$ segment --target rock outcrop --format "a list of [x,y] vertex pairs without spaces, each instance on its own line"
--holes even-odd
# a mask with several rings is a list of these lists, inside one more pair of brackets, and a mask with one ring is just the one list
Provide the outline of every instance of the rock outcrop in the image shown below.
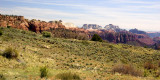
[[148,35],[136,34],[126,31],[122,31],[118,32],[107,30],[100,30],[98,31],[94,31],[90,32],[92,31],[89,32],[90,36],[93,36],[93,34],[97,34],[104,40],[106,40],[110,42],[117,43],[134,44],[134,45],[143,46],[147,45],[150,46],[155,44],[155,43],[152,38],[151,39]]
[[36,32],[40,32],[48,30],[54,28],[65,28],[64,24],[63,26],[62,23],[59,21],[52,21],[48,22],[42,21],[37,20],[39,21],[32,19],[34,20],[29,21],[28,25],[29,23],[29,29],[32,31]]
[[28,30],[29,26],[27,20],[23,18],[25,17],[21,16],[15,16],[11,15],[13,16],[3,15],[0,14],[0,25],[1,27],[5,27],[9,26],[15,28],[26,30]]
[[48,30],[52,28],[65,28],[65,26],[60,22],[62,21],[53,21],[47,22],[33,19],[31,20],[26,19],[22,16],[7,15],[1,15],[0,13],[0,25],[1,27],[5,27],[9,26],[14,28],[26,30],[30,30],[36,32],[40,32]]
[[100,30],[102,31],[97,34],[101,36],[100,37],[104,40],[108,40],[109,42],[120,43],[126,43],[130,41],[136,41],[138,38],[138,36],[132,33],[130,33],[126,31],[116,32],[112,32],[105,30]]

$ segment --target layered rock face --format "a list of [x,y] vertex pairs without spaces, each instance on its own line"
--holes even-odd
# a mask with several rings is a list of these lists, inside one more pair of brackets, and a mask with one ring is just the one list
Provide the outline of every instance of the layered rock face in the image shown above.
[[85,24],[81,27],[84,29],[102,29],[102,27],[96,24]]
[[32,20],[28,22],[29,26],[29,29],[35,32],[40,32],[48,30],[54,28],[65,28],[64,24],[63,26],[62,23],[59,21],[53,21],[47,22],[43,21],[39,21],[32,19],[34,20]]
[[60,22],[62,21],[52,21],[48,22],[32,19],[34,20],[30,20],[26,19],[22,16],[16,16],[2,15],[0,13],[0,25],[1,27],[5,27],[9,26],[15,28],[26,30],[30,30],[36,32],[40,32],[51,29],[52,28],[65,28],[65,26]]
[[147,45],[151,45],[155,44],[155,41],[147,35],[143,34],[135,34],[138,35],[138,42],[139,40],[142,44],[143,43]]
[[22,16],[15,16],[1,15],[0,13],[0,26],[3,27],[11,26],[11,27],[25,30],[28,30],[29,27],[28,20],[24,19],[24,17]]
[[126,31],[116,32],[111,32],[106,30],[103,30],[97,34],[100,35],[103,40],[108,40],[109,42],[120,43],[126,43],[130,41],[134,41],[138,40],[138,36],[134,34],[130,33]]
[[149,37],[145,31],[142,31],[135,28],[136,29],[131,29],[128,31],[135,34],[139,37],[138,38],[139,41],[144,43],[148,45],[152,45],[156,43],[155,42],[151,37]]
[[155,44],[155,43],[152,38],[148,37],[150,36],[140,34],[136,34],[126,31],[122,31],[118,32],[107,30],[101,30],[97,31],[89,32],[89,35],[92,36],[94,35],[92,34],[96,34],[100,35],[100,37],[104,40],[106,40],[110,42],[117,43],[122,43],[134,45],[143,46],[147,45],[150,46]]

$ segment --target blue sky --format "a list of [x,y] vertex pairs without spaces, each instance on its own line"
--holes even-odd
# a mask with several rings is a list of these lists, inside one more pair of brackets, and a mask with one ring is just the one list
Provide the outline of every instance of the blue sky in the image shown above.
[[110,24],[118,25],[121,27],[119,28],[127,29],[136,28],[141,30],[150,31],[160,31],[160,0],[0,0],[0,13],[3,14],[7,14],[22,15],[29,19],[38,19],[48,21],[57,20],[61,20],[65,22],[70,22],[80,27],[84,24],[98,24],[104,26]]

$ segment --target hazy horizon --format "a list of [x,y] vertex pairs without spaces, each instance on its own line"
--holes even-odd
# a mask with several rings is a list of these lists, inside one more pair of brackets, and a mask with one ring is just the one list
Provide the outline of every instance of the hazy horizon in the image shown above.
[[40,0],[27,0],[23,1],[15,0],[1,0],[0,7],[0,13],[2,14],[17,15],[21,15],[29,19],[38,19],[48,21],[57,20],[61,20],[65,22],[70,22],[80,27],[84,24],[95,24],[103,26],[110,24],[117,25],[121,28],[124,29],[132,29],[136,28],[140,30],[149,31],[160,31],[160,5],[159,6],[160,2],[159,0],[106,0],[100,0],[102,1],[96,0],[66,0],[44,0],[46,1]]

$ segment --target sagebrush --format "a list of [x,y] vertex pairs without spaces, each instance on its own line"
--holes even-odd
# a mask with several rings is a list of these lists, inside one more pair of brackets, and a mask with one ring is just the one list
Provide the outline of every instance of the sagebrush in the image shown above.
[[51,32],[45,31],[43,31],[42,34],[44,37],[51,37]]
[[41,67],[40,70],[40,76],[41,78],[49,76],[48,75],[48,70],[46,66],[45,67]]
[[123,74],[127,74],[135,76],[142,76],[143,75],[142,71],[138,70],[131,65],[125,64],[117,64],[119,65],[115,65],[112,70],[114,73],[117,72]]
[[3,56],[9,59],[17,58],[19,55],[19,54],[17,50],[10,47],[6,48],[2,55]]
[[58,79],[65,80],[81,80],[80,76],[74,73],[68,72],[64,73],[61,73],[56,76]]

